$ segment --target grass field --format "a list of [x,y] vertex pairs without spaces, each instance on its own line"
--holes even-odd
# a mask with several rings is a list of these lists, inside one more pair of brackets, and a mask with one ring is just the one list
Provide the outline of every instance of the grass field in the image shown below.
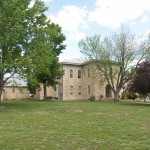
[[138,102],[122,102],[118,103],[108,102],[93,102],[83,101],[85,102],[77,101],[72,102],[64,101],[7,101],[3,102],[3,106],[0,110],[0,150],[150,150],[150,103]]

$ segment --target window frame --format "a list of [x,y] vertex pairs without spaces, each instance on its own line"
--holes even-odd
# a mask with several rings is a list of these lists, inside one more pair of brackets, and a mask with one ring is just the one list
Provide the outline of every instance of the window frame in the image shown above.
[[90,77],[90,69],[88,67],[88,77]]
[[82,93],[82,86],[80,84],[78,87],[78,95],[81,95]]
[[74,89],[72,85],[70,87],[70,95],[74,95],[73,94]]
[[92,93],[91,92],[90,89],[90,85],[88,85],[88,94]]
[[78,79],[81,79],[82,73],[81,75],[81,70],[78,70]]
[[70,69],[70,78],[73,78],[73,71],[74,73],[73,69]]

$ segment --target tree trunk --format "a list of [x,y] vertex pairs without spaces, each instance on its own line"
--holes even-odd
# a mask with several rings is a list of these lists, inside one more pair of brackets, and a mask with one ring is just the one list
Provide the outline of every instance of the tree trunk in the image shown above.
[[2,104],[2,98],[3,100],[2,96],[3,88],[0,88],[0,107]]
[[4,83],[3,78],[3,73],[0,73],[0,105],[2,105],[2,95]]
[[117,88],[115,92],[114,93],[114,100],[115,102],[120,100],[120,98],[119,94],[121,89]]
[[48,99],[47,98],[47,92],[46,83],[43,84],[44,94],[44,100]]

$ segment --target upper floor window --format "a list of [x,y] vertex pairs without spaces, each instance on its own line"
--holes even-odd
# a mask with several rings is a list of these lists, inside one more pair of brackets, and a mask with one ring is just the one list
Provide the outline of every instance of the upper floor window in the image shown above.
[[73,69],[70,69],[70,78],[73,78]]
[[78,78],[81,78],[81,70],[78,70]]
[[88,67],[88,77],[90,77],[90,71]]

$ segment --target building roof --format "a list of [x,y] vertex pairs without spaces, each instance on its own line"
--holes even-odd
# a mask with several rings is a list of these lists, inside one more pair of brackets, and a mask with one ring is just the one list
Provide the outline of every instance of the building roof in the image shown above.
[[72,65],[83,65],[85,61],[81,59],[73,59],[69,60],[65,60],[60,62],[61,64]]
[[8,87],[13,86],[23,87],[27,87],[27,83],[24,79],[16,77],[13,77],[9,78],[5,86],[7,87],[8,85]]

